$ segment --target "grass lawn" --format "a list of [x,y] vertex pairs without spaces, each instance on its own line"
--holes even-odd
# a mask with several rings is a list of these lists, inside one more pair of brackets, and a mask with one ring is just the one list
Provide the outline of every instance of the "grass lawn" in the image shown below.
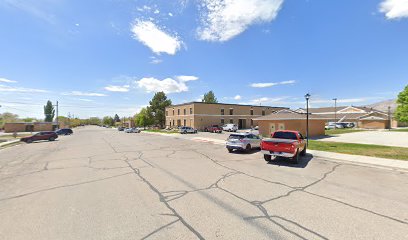
[[391,131],[398,132],[408,132],[408,128],[404,128],[400,129],[391,129]]
[[340,153],[356,155],[359,155],[375,157],[392,159],[403,160],[408,161],[408,148],[377,145],[347,143],[327,142],[311,140],[310,139],[308,148],[312,150],[324,151]]
[[33,134],[18,134],[16,138],[15,138],[11,135],[6,135],[0,136],[0,140],[10,140],[17,139],[28,136],[30,136]]
[[143,130],[141,131],[148,132],[154,132],[158,133],[171,134],[176,134],[180,133],[177,131],[173,131],[159,130],[155,130],[151,129],[149,130]]
[[365,131],[367,130],[353,129],[349,128],[345,128],[343,129],[333,129],[325,130],[325,134],[328,135],[336,135],[340,134],[349,133]]

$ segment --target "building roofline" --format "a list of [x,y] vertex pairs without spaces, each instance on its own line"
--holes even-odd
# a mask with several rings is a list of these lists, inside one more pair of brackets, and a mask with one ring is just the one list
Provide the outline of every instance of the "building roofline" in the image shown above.
[[272,106],[268,106],[260,105],[262,106],[256,105],[240,104],[222,103],[209,103],[193,101],[191,102],[186,102],[186,103],[171,105],[167,107],[174,107],[186,105],[195,104],[208,104],[223,105],[240,106],[258,107],[274,108],[287,109],[291,109],[287,107]]

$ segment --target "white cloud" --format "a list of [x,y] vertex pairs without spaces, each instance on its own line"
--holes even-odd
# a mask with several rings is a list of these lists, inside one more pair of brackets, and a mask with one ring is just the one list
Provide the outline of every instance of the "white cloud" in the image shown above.
[[408,17],[408,0],[384,0],[380,5],[379,10],[381,13],[385,13],[386,18],[389,19],[395,19],[399,18]]
[[170,12],[167,14],[171,17],[173,17],[173,14]]
[[194,81],[199,79],[198,77],[194,76],[180,75],[182,76],[176,76],[176,78],[180,81],[186,82],[189,81]]
[[297,81],[291,80],[287,81],[278,82],[272,83],[274,82],[268,83],[253,83],[249,86],[256,88],[265,88],[274,86],[278,85],[282,85],[293,84]]
[[78,100],[86,102],[92,102],[94,101],[90,99],[86,99],[80,98]]
[[154,12],[154,14],[159,14],[160,12],[157,8]]
[[107,96],[106,94],[90,92],[73,91],[72,92],[62,93],[62,95],[71,96],[81,96],[98,97],[103,97]]
[[202,26],[197,29],[198,36],[201,40],[214,41],[221,41],[221,42],[229,40],[245,31],[250,26],[257,23],[270,22],[276,17],[283,3],[283,0],[203,0],[202,6],[206,9],[201,18]]
[[236,95],[234,98],[234,100],[241,100],[243,98],[239,95]]
[[[162,91],[166,93],[176,93],[185,92],[189,90],[187,85],[186,84],[187,81],[191,81],[191,77],[190,80],[180,80],[178,76],[176,79],[168,78],[161,80],[152,77],[144,78],[143,78],[138,81],[136,81],[137,86],[140,88],[144,89],[147,93],[153,92],[157,92]],[[187,77],[185,76],[180,76],[183,77]],[[186,79],[188,78],[183,78]]]
[[151,59],[150,63],[153,64],[159,64],[164,61],[161,59],[156,58],[158,57],[152,56],[149,58]]
[[48,92],[48,91],[40,89],[25,88],[21,87],[11,87],[3,85],[0,85],[0,92],[12,92],[29,93],[43,93]]
[[12,80],[4,78],[0,78],[0,82],[9,83],[16,83],[17,81]]
[[104,88],[104,89],[108,91],[115,92],[127,92],[129,91],[129,87],[131,86],[127,85],[121,86],[110,85]]
[[165,32],[157,26],[151,21],[136,21],[132,26],[131,30],[135,39],[136,39],[151,49],[154,53],[158,54],[162,53],[166,53],[170,55],[173,55],[180,49],[182,42],[177,36],[173,36]]

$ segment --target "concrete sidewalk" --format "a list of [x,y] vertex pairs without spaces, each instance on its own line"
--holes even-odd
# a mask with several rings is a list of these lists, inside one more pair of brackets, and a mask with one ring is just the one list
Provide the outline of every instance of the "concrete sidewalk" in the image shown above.
[[20,142],[20,139],[15,139],[17,140],[13,140],[0,143],[0,148],[2,147],[6,147],[5,146],[19,142]]
[[312,154],[315,157],[327,158],[335,160],[345,161],[358,164],[365,165],[374,165],[389,168],[396,168],[401,169],[408,170],[408,161],[379,158],[366,156],[356,155],[344,154],[331,152],[312,150],[308,150],[308,153]]

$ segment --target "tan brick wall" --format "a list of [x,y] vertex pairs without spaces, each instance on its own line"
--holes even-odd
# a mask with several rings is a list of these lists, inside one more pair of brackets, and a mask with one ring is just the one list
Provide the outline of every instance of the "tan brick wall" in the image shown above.
[[5,123],[4,128],[5,133],[21,132],[25,132],[26,128],[26,124],[22,123]]
[[[263,121],[258,121],[258,123],[260,134],[266,137],[269,137],[273,131],[273,126],[275,127],[275,131],[280,130],[289,130],[300,131],[302,135],[306,136],[306,120],[267,120]],[[309,136],[312,137],[321,136],[325,135],[325,120],[309,120]]]
[[27,130],[26,126],[33,126],[33,130],[34,132],[43,131],[52,131],[54,130],[53,123],[6,123],[4,127],[5,127],[5,131],[6,133],[21,132],[26,132]]
[[388,128],[388,120],[361,120],[361,128],[372,129],[384,129]]
[[[224,119],[224,124],[230,123],[230,119],[232,119],[233,123],[239,125],[239,119],[245,120],[245,124],[241,127],[245,128],[249,128],[256,125],[254,122],[251,126],[251,119],[262,116],[262,110],[267,115],[282,108],[265,107],[259,106],[229,105],[227,104],[215,104],[195,103],[193,104],[189,104],[177,106],[171,106],[166,108],[166,127],[175,126],[184,126],[184,120],[186,120],[186,126],[190,126],[201,130],[208,126],[214,125],[216,124],[221,125],[221,119]],[[230,115],[230,109],[233,109],[233,115]],[[223,116],[220,109],[224,109],[224,114]],[[251,115],[251,110],[253,110],[253,115]],[[192,114],[190,114],[190,109],[192,110]]]

